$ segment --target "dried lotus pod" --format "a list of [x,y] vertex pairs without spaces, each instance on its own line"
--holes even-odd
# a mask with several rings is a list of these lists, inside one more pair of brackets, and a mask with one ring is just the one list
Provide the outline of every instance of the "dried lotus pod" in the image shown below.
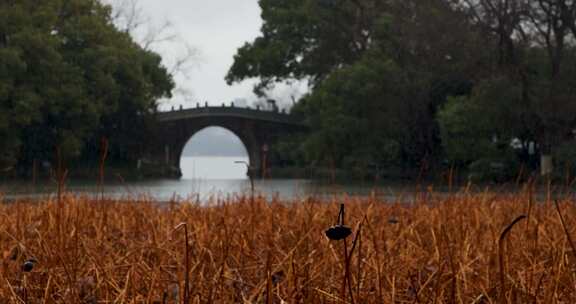
[[346,238],[352,234],[352,230],[350,227],[343,225],[338,225],[331,227],[324,232],[329,239],[338,241]]
[[34,259],[29,259],[22,264],[21,269],[24,272],[29,272],[33,269],[36,262],[36,260]]

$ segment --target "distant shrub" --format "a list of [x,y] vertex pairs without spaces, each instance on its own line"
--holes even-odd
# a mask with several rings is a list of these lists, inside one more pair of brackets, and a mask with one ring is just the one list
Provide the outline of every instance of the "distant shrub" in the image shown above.
[[503,182],[514,178],[519,172],[519,164],[517,160],[511,156],[504,155],[500,158],[484,158],[474,161],[468,166],[469,172],[469,180],[476,182],[483,181]]

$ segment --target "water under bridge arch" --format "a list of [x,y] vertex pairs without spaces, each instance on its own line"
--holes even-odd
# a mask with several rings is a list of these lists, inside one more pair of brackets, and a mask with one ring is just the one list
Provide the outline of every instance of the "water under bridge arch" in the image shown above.
[[277,140],[292,133],[305,131],[306,127],[298,117],[285,112],[269,111],[247,108],[241,108],[230,106],[212,107],[208,106],[198,107],[190,109],[183,109],[157,113],[156,119],[158,126],[155,143],[149,154],[150,158],[176,169],[179,170],[181,155],[186,144],[194,134],[208,127],[215,126],[224,128],[235,134],[243,143],[246,148],[251,165],[255,172],[260,172],[262,164],[262,154],[269,150]]

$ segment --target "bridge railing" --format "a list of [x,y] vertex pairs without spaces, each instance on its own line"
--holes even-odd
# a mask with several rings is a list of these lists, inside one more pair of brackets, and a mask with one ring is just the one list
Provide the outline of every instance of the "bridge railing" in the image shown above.
[[173,107],[170,111],[158,112],[157,115],[159,121],[171,121],[194,118],[207,117],[220,117],[224,116],[229,117],[238,117],[248,119],[264,120],[268,121],[295,124],[302,124],[302,120],[298,117],[284,110],[264,110],[257,106],[256,108],[246,107],[237,107],[232,103],[228,105],[224,104],[221,106],[209,106],[207,102],[202,107],[198,102],[194,108],[185,108],[181,106],[177,109]]
[[241,107],[236,106],[234,102],[230,102],[230,104],[221,103],[221,106],[210,106],[207,101],[204,104],[196,103],[195,107],[186,108],[181,105],[177,108],[173,105],[170,110],[164,111],[158,111],[161,113],[180,111],[184,111],[196,109],[209,108],[226,108],[245,109],[265,112],[269,112],[285,114],[290,115],[290,113],[287,109],[283,108],[281,109],[274,105],[271,109],[262,108],[259,104],[254,107],[249,106]]

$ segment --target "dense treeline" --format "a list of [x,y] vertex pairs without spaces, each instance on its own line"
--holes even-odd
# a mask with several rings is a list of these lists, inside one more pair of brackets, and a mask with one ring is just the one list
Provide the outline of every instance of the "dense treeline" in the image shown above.
[[239,49],[227,78],[230,83],[253,77],[262,79],[254,91],[263,94],[277,82],[295,79],[306,79],[311,83],[312,91],[300,101],[294,110],[303,113],[312,127],[311,135],[295,141],[304,161],[351,169],[380,167],[423,168],[440,165],[477,169],[498,170],[501,175],[515,175],[521,166],[534,170],[540,167],[540,157],[545,171],[549,170],[550,155],[556,155],[557,164],[570,160],[576,151],[572,142],[576,107],[576,1],[570,0],[310,0],[260,0],[264,23],[260,37]]
[[62,158],[81,160],[97,160],[102,137],[109,141],[110,159],[127,160],[146,144],[145,130],[150,124],[149,116],[156,108],[158,99],[169,96],[174,85],[171,76],[162,65],[160,56],[144,49],[134,42],[128,32],[117,30],[111,18],[111,7],[96,0],[5,0],[0,3],[0,171],[18,170],[27,171],[35,163],[46,163],[54,159],[56,150],[60,150]]

